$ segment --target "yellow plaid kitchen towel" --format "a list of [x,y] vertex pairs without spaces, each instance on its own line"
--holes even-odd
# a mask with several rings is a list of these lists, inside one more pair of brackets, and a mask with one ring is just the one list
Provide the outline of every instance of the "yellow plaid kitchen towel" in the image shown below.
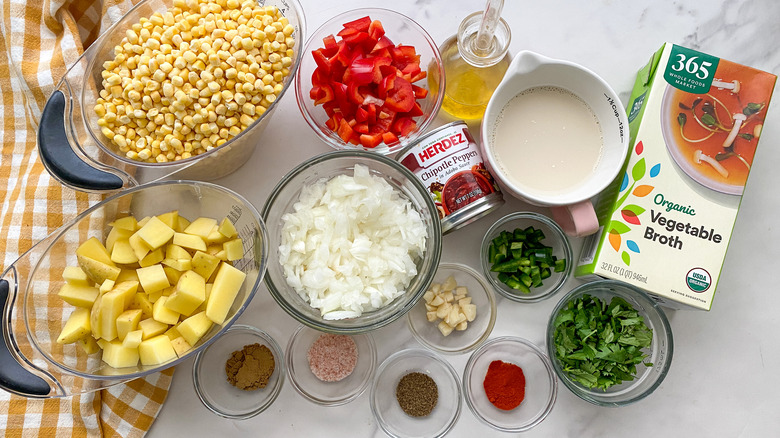
[[[3,256],[3,271],[34,244],[75,216],[101,200],[100,195],[89,195],[66,188],[50,177],[38,157],[36,146],[36,129],[44,104],[59,80],[85,49],[105,29],[118,19],[138,1],[106,0],[46,0],[40,1],[0,0],[0,136],[2,140],[0,162],[0,252]],[[160,410],[170,387],[173,369],[84,395],[63,398],[40,400],[17,397],[0,390],[0,437],[93,437],[110,436],[141,437],[147,432]]]

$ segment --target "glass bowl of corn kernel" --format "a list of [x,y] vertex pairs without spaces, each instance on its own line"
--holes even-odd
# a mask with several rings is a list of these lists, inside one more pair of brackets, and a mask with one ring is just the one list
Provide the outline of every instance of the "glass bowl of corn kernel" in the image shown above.
[[39,127],[39,150],[49,172],[64,184],[83,191],[107,191],[148,182],[176,173],[179,178],[212,180],[233,172],[246,162],[261,141],[260,137],[277,105],[291,84],[301,58],[300,46],[304,39],[305,23],[301,6],[297,0],[144,0],[134,7],[95,41],[68,71],[47,103]]

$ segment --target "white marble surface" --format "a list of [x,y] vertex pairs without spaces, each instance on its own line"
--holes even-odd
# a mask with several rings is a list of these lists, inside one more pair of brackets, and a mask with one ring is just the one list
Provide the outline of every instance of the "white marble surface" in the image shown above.
[[[780,174],[775,167],[780,161],[780,102],[773,102],[713,305],[712,311],[667,311],[674,332],[675,356],[667,378],[654,394],[639,403],[620,409],[600,408],[579,400],[561,384],[556,405],[546,421],[525,435],[532,437],[676,436],[713,437],[768,437],[780,434],[780,372],[780,345],[776,334],[780,318],[780,270],[778,265],[780,230],[775,221],[780,211],[776,189],[780,184]],[[507,0],[503,15],[512,28],[511,54],[527,48],[545,55],[581,63],[604,77],[626,102],[636,72],[666,40],[777,74],[780,70],[780,3],[774,0],[686,1],[659,0],[529,1]],[[189,436],[353,437],[384,436],[372,418],[366,393],[348,406],[320,408],[300,397],[287,381],[278,400],[265,412],[250,420],[232,421],[216,417],[200,404],[192,386],[191,360],[178,367],[168,399],[148,436],[152,437]],[[330,150],[308,128],[298,111],[292,92],[286,95],[252,160],[236,173],[221,181],[261,207],[273,186],[290,169],[308,157]],[[427,29],[438,44],[454,33],[461,18],[483,6],[482,0],[370,0],[303,0],[309,33],[336,13],[359,7],[388,7],[411,16]],[[515,334],[542,345],[546,321],[556,299],[526,306],[498,298],[498,318],[492,336]],[[534,209],[511,198],[503,207],[487,218],[445,237],[442,259],[478,267],[478,245],[491,222],[512,211]],[[297,323],[277,306],[263,286],[240,321],[263,328],[285,346]],[[381,361],[397,348],[417,346],[403,320],[374,333]],[[479,422],[466,406],[451,436],[502,436]],[[447,357],[460,374],[465,366],[467,355]],[[572,278],[566,291],[580,282]],[[581,242],[573,242],[577,254]]]

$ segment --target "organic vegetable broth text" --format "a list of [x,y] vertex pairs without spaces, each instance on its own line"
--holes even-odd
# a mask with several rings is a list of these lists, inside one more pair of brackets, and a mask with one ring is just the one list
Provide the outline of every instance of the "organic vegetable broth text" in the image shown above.
[[576,276],[596,275],[625,281],[648,291],[662,304],[678,308],[710,309],[740,203],[763,127],[776,76],[692,50],[666,43],[639,72],[629,103],[628,112],[632,144],[625,170],[608,190],[602,194],[597,207],[601,229],[584,243]]

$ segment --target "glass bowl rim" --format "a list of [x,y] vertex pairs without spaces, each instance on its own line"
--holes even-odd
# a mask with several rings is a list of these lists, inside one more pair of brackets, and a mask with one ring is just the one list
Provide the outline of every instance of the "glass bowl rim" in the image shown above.
[[[558,389],[557,376],[554,370],[550,357],[536,345],[532,342],[524,338],[517,336],[502,336],[489,340],[472,353],[464,369],[463,378],[464,395],[467,405],[473,414],[482,422],[497,430],[504,432],[523,432],[531,429],[541,423],[551,412],[556,402]],[[481,413],[477,408],[471,397],[471,393],[464,388],[468,388],[467,382],[473,371],[476,362],[490,347],[500,343],[505,343],[520,344],[531,351],[539,358],[547,372],[551,390],[548,397],[547,404],[542,412],[526,424],[516,427],[501,427],[491,422],[485,417]]]
[[[349,157],[366,159],[380,162],[400,172],[411,185],[422,194],[423,202],[432,214],[437,210],[432,198],[427,193],[421,181],[406,168],[398,162],[386,156],[362,150],[338,150],[330,151],[311,157],[288,172],[272,190],[260,212],[261,217],[265,221],[280,195],[282,189],[294,179],[308,169],[327,161]],[[301,313],[291,304],[286,301],[269,275],[264,275],[263,279],[270,293],[278,305],[287,313],[299,322],[316,330],[330,333],[350,335],[372,331],[388,325],[402,317],[414,306],[430,285],[435,274],[435,270],[427,274],[427,280],[423,281],[422,286],[408,301],[405,305],[383,320],[368,324],[363,324],[346,327],[336,327],[332,325],[311,319]],[[432,266],[438,266],[441,258],[442,242],[441,224],[437,214],[436,220],[431,220],[431,225],[429,239],[433,240],[432,246],[433,254],[426,252],[426,256],[430,256]],[[425,274],[418,272],[417,276]],[[273,248],[268,251],[273,252]]]
[[369,366],[370,370],[367,377],[355,391],[339,399],[329,400],[323,400],[316,397],[304,389],[295,378],[292,371],[293,352],[293,348],[297,341],[301,341],[299,335],[306,330],[311,330],[317,332],[321,335],[326,333],[315,330],[301,323],[295,330],[289,340],[285,352],[286,370],[291,384],[296,391],[298,393],[306,399],[319,405],[328,407],[335,406],[339,406],[350,403],[364,393],[371,383],[377,368],[377,351],[376,344],[370,332],[351,334],[345,336],[364,337],[368,346],[368,350],[370,363]]
[[[571,276],[573,269],[573,253],[570,241],[558,224],[550,218],[540,213],[529,211],[520,211],[508,214],[495,221],[485,233],[480,248],[480,262],[482,267],[483,273],[487,280],[500,295],[512,301],[522,303],[536,303],[550,298],[563,288],[566,282]],[[540,222],[552,229],[555,235],[563,242],[563,246],[562,250],[567,261],[566,271],[562,274],[558,283],[543,294],[528,297],[518,294],[512,294],[505,290],[503,284],[499,282],[490,275],[490,267],[487,258],[487,251],[491,240],[489,236],[509,222],[519,219],[527,219]]]
[[258,406],[239,414],[230,414],[223,411],[217,406],[208,401],[204,394],[206,393],[200,383],[200,368],[204,360],[206,354],[212,344],[202,350],[196,355],[192,371],[193,386],[198,397],[201,402],[208,410],[221,417],[231,419],[238,419],[240,420],[252,418],[261,413],[271,406],[278,397],[282,389],[286,372],[283,358],[284,356],[283,352],[279,345],[271,335],[264,331],[256,327],[245,324],[235,324],[225,331],[222,335],[227,335],[230,333],[247,333],[264,340],[270,347],[275,357],[282,360],[275,360],[275,366],[279,367],[278,371],[279,375],[276,385],[271,389],[271,393],[265,402]]
[[[315,49],[314,45],[319,45],[314,37],[329,28],[342,25],[341,21],[348,15],[360,15],[385,14],[406,22],[424,38],[432,50],[440,78],[439,92],[433,104],[433,108],[430,115],[423,119],[417,130],[394,146],[389,146],[384,150],[376,151],[360,146],[352,145],[343,141],[337,142],[323,131],[306,108],[303,101],[308,97],[303,90],[303,77],[299,73],[294,79],[294,86],[297,106],[307,124],[314,132],[319,139],[336,150],[353,151],[365,151],[380,155],[393,155],[413,144],[426,133],[426,130],[435,119],[443,103],[446,81],[442,58],[439,47],[431,36],[417,21],[402,13],[394,10],[376,7],[366,7],[344,11],[326,21],[309,35],[305,43],[304,53],[309,53]],[[304,61],[303,57],[299,63],[299,68]]]
[[430,438],[442,437],[451,431],[457,422],[462,412],[463,398],[464,391],[461,382],[455,369],[448,361],[439,356],[434,352],[423,348],[413,347],[400,350],[387,357],[378,367],[372,380],[369,401],[371,411],[374,418],[382,431],[391,436],[395,436],[392,432],[388,430],[387,426],[378,413],[378,408],[375,401],[376,393],[376,388],[383,372],[390,366],[407,356],[424,356],[428,359],[442,366],[446,373],[445,375],[453,381],[457,392],[457,405],[455,412],[446,428],[440,434]]
[[[552,354],[550,357],[555,373],[562,382],[573,394],[586,401],[595,405],[606,407],[619,407],[635,403],[645,398],[651,394],[661,385],[669,371],[673,356],[674,349],[673,334],[667,317],[658,303],[651,298],[648,294],[637,287],[620,281],[608,279],[601,279],[580,284],[563,296],[551,312],[545,336],[548,352],[554,351],[554,333],[553,326],[555,318],[562,308],[572,300],[589,292],[586,288],[605,287],[612,285],[624,288],[623,293],[630,296],[648,305],[652,311],[640,311],[640,313],[655,314],[659,318],[668,347],[668,353],[661,369],[651,386],[641,393],[625,401],[609,401],[599,396],[603,394],[591,389],[585,388],[572,381],[561,369],[557,359]],[[607,292],[613,296],[621,296],[611,291]],[[636,384],[638,380],[627,382],[631,385]],[[653,329],[654,339],[658,330]]]
[[419,333],[414,327],[411,316],[411,310],[407,314],[407,320],[409,329],[415,339],[425,347],[442,354],[450,355],[454,355],[466,353],[476,349],[488,339],[494,328],[497,315],[497,309],[496,300],[491,286],[479,272],[469,266],[460,263],[446,262],[439,263],[436,273],[441,268],[458,270],[467,274],[479,283],[484,291],[488,301],[490,310],[490,320],[486,328],[479,338],[470,344],[457,349],[448,350],[440,348],[439,346],[429,341]]

